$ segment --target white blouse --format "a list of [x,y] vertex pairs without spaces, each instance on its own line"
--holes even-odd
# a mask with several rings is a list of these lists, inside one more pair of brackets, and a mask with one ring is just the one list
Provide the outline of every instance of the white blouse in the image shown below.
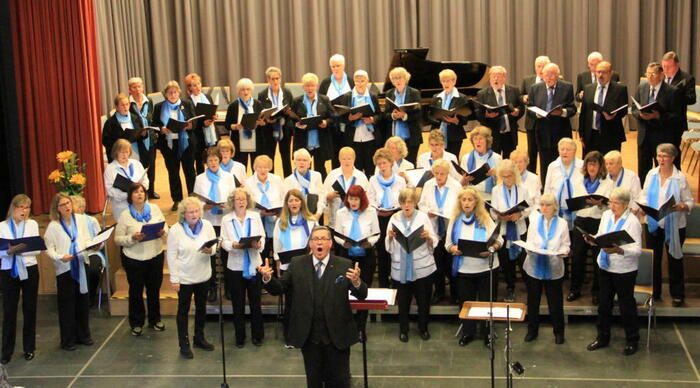
[[[122,211],[128,207],[127,197],[127,193],[112,186],[117,175],[121,175],[129,179],[133,182],[140,182],[147,190],[149,187],[149,181],[146,172],[141,163],[137,160],[129,159],[126,169],[120,165],[116,159],[107,165],[103,174],[105,189],[112,205],[112,217],[117,221]],[[133,173],[131,177],[128,176],[130,166],[133,166]]]
[[[266,236],[264,227],[259,213],[253,210],[246,210],[245,219],[241,220],[236,216],[235,211],[228,213],[222,218],[221,233],[222,242],[221,243],[222,248],[228,252],[227,268],[232,271],[243,271],[243,263],[246,249],[250,258],[250,263],[249,267],[250,273],[255,274],[257,265],[263,265],[260,253],[264,250]],[[241,249],[233,248],[233,243],[239,241],[241,237],[249,237],[252,236],[260,236],[261,247],[257,249],[253,248]],[[246,224],[250,218],[250,235],[239,235],[238,233],[246,234]],[[237,223],[237,229],[234,228],[233,222]]]
[[[641,192],[641,185],[640,180],[638,176],[634,171],[627,169],[622,168],[620,172],[614,181],[613,188],[620,187],[624,188],[630,191],[630,197],[631,199],[629,205],[630,209],[638,209],[639,207],[635,201],[638,199]],[[608,173],[608,179],[612,179]]]
[[[548,256],[551,273],[551,280],[555,280],[564,276],[564,266],[563,257],[569,253],[571,244],[569,234],[568,225],[565,219],[558,217],[557,228],[554,234],[554,238],[547,241],[546,249],[561,254],[556,256]],[[538,231],[541,213],[538,211],[532,211],[529,217],[530,223],[527,234],[526,242],[531,245],[537,248],[542,248],[543,240]],[[523,269],[529,276],[537,278],[535,269],[536,267],[537,254],[527,252],[527,256],[523,265]],[[549,229],[551,225],[551,221],[544,227],[545,235],[549,235]]]
[[[619,230],[624,230],[634,239],[634,243],[626,244],[619,247],[625,252],[622,254],[608,254],[609,268],[604,271],[615,273],[626,273],[638,270],[638,259],[641,254],[642,248],[642,227],[638,218],[627,209],[620,218],[615,219],[612,210],[608,210],[603,213],[597,235],[601,235],[610,233],[614,230],[621,218],[626,218],[625,221]],[[598,254],[597,261],[600,266],[601,254]],[[612,223],[609,224],[612,219]]]
[[[164,217],[159,207],[155,205],[151,205],[151,219],[147,222],[139,222],[133,217],[128,209],[120,215],[114,234],[115,243],[123,248],[124,255],[131,259],[143,261],[151,259],[163,252],[164,248],[163,239],[159,238],[153,240],[142,242],[133,240],[133,235],[140,232],[144,224],[154,224],[165,221]],[[163,228],[164,232],[163,237],[167,235],[169,225],[165,224]]]
[[[403,211],[396,212],[390,219],[388,225],[387,230],[393,230],[394,224],[406,237],[423,225],[423,230],[427,232],[432,240],[432,243],[426,242],[413,251],[413,268],[415,272],[415,280],[427,277],[436,270],[436,266],[433,254],[435,248],[440,238],[435,234],[427,214],[416,209],[414,209],[415,217],[412,223],[407,219],[409,226],[408,230],[404,225],[403,218]],[[396,281],[401,281],[401,263],[406,257],[407,253],[401,246],[396,239],[392,238],[387,235],[385,239],[386,250],[391,254],[391,277]]]
[[[369,206],[366,210],[361,212],[358,220],[362,237],[364,238],[377,233],[380,233],[380,229],[376,210]],[[344,207],[337,212],[335,225],[334,229],[338,232],[346,236],[350,237],[350,229],[351,231],[353,217],[347,207]],[[376,235],[367,239],[370,245],[375,245],[380,236]],[[344,242],[344,240],[336,236],[335,237],[336,243],[342,246]]]
[[[22,235],[18,235],[17,238],[39,236],[39,231],[37,222],[31,219],[27,219],[24,221],[24,231]],[[26,267],[32,266],[37,264],[37,257],[40,253],[40,251],[31,251],[17,254],[18,257],[23,260]],[[11,217],[0,223],[0,238],[12,240],[15,238],[12,233],[9,222],[14,222]],[[7,250],[0,250],[1,268],[3,270],[9,270],[12,266],[13,256],[7,254]],[[19,234],[20,230],[16,229]]]
[[521,176],[521,183],[529,192],[530,197],[534,199],[534,201],[531,206],[539,206],[539,198],[542,192],[542,186],[540,177],[536,174],[526,169],[524,173]]
[[[561,165],[561,159],[557,158],[555,161],[550,163],[547,170],[544,189],[543,193],[550,193],[557,197],[561,186],[564,181],[565,176],[562,172]],[[581,169],[583,165],[583,161],[581,159],[575,158],[573,162],[573,167],[571,165],[566,169],[567,173],[573,168],[573,171],[570,178],[572,189],[572,198],[576,196],[574,189],[575,182],[582,181],[583,177],[581,173]],[[564,199],[567,195],[566,191],[566,187],[564,187],[564,191],[562,195],[562,203],[559,204],[560,209],[565,209],[568,208]]]
[[[457,200],[457,196],[462,187],[458,181],[449,176],[445,184],[442,188],[438,188],[440,195],[444,195],[444,190],[448,190],[443,207],[439,209],[435,194],[435,190],[437,186],[436,178],[432,178],[426,182],[421,193],[420,199],[417,207],[423,212],[428,213],[432,224],[433,230],[438,234],[438,216],[430,216],[430,213],[435,214],[441,214],[445,216],[445,228],[458,205]],[[438,236],[441,238],[444,236]]]
[[[363,172],[353,167],[352,177],[349,179],[345,179],[342,172],[342,168],[341,167],[333,169],[327,176],[324,182],[324,186],[326,195],[334,191],[335,191],[332,187],[337,180],[342,186],[344,181],[345,183],[344,189],[348,190],[351,184],[354,177],[354,183],[362,187],[366,190],[368,189],[369,183],[367,178]],[[342,201],[340,197],[338,196],[327,202],[329,221],[329,225],[333,228],[335,224],[336,214],[341,207]],[[344,179],[340,179],[342,175]]]
[[[217,172],[220,178],[217,187],[218,196],[217,201],[218,202],[226,203],[230,194],[235,188],[234,176],[220,168]],[[194,188],[194,193],[203,197],[211,199],[209,194],[212,184],[205,171],[204,173],[200,174],[196,177]],[[215,208],[203,211],[203,218],[211,222],[213,226],[220,226],[222,217],[225,209],[220,206],[221,214],[213,214],[212,211]]]
[[237,179],[239,183],[243,184],[247,178],[247,171],[246,166],[241,163],[231,159],[230,161],[232,164],[231,171],[227,171],[223,168],[223,164],[220,164],[220,169],[232,175]]
[[[458,270],[459,273],[470,274],[475,274],[489,271],[489,258],[463,256],[463,260],[462,264]],[[469,240],[474,240],[474,236],[476,221],[470,225],[462,225],[458,239]],[[447,235],[445,243],[445,248],[449,253],[452,246],[459,242],[456,240],[452,242],[452,233],[455,222],[461,222],[461,213],[459,218],[456,220],[451,220],[447,228]],[[496,227],[496,224],[492,222],[489,226],[485,226],[486,232],[485,238],[488,239],[491,235]],[[498,255],[494,255],[493,264],[494,269],[499,267]],[[497,243],[502,246],[504,242],[500,236],[496,240]]]
[[[450,167],[450,176],[459,182],[463,178],[457,171],[452,163],[453,162],[457,164],[459,163],[457,156],[447,151],[443,151],[443,156],[439,159],[444,159],[449,163]],[[422,154],[418,155],[416,162],[416,168],[424,168],[431,171],[433,159],[431,157],[431,152],[427,152]]]
[[[367,191],[367,195],[370,206],[377,208],[382,208],[381,204],[384,193],[384,187],[379,182],[376,174],[369,178],[369,187]],[[395,180],[389,188],[389,197],[390,207],[387,209],[394,209],[400,207],[398,200],[400,191],[406,188],[406,182],[404,178],[394,174]]]
[[[211,262],[210,255],[200,251],[201,246],[206,242],[211,240],[217,238],[213,226],[208,220],[202,219],[203,226],[201,232],[193,239],[188,236],[184,230],[182,223],[179,222],[171,226],[167,242],[167,250],[166,254],[170,275],[170,279],[171,283],[190,284],[198,284],[207,281],[211,278]],[[212,252],[216,252],[217,244],[212,245]]]
[[[308,234],[307,233],[303,226],[292,227],[288,225],[288,228],[291,228],[290,235],[291,246],[284,246],[281,237],[283,232],[280,227],[280,220],[278,219],[275,225],[273,236],[273,244],[274,258],[277,262],[280,260],[278,252],[283,252],[300,249],[308,247],[308,242],[312,230],[318,224],[312,220],[307,220]],[[285,271],[288,269],[289,263],[285,264],[280,263],[280,269]],[[300,215],[298,215],[292,219],[296,222],[296,221]]]
[[[269,208],[283,207],[283,196],[285,191],[283,187],[283,183],[282,178],[272,173],[268,173],[266,181],[270,183],[267,193],[267,197],[270,204]],[[265,185],[260,182],[256,172],[246,180],[245,185],[247,189],[251,194],[251,198],[257,203],[260,203],[262,198],[262,193],[257,184]],[[272,233],[276,216],[261,216],[264,223],[265,229],[270,236]],[[260,212],[257,210],[253,209],[253,211]]]
[[[489,165],[493,168],[498,168],[502,159],[499,153],[492,152],[490,159],[475,157],[475,165],[474,169],[478,169],[484,164],[490,161]],[[481,182],[473,187],[480,192],[484,200],[490,199],[491,193],[486,193],[486,183],[489,178]],[[470,152],[462,156],[460,165],[465,171],[469,172],[468,166],[468,162],[469,156],[472,153]]]
[[[308,189],[308,193],[318,195],[317,210],[315,214],[318,218],[322,216],[326,206],[326,190],[323,184],[322,176],[318,171],[308,170],[310,173],[310,181]],[[303,192],[301,183],[297,179],[294,172],[284,179],[283,184],[284,193],[282,198],[286,197],[287,192],[292,189],[296,189]]]
[[[64,230],[59,221],[54,220],[49,223],[45,232],[44,238],[47,249],[48,256],[53,260],[57,276],[70,271],[70,262],[63,262],[62,259],[65,255],[70,254],[71,239]],[[80,251],[86,248],[91,238],[88,222],[90,222],[88,217],[83,217],[76,213],[75,218],[78,233],[77,240],[77,250]],[[93,251],[87,251],[81,255],[86,263],[89,263],[89,257]],[[68,229],[71,226],[67,225]]]
[[[583,209],[576,212],[576,217],[581,217],[599,219],[602,215],[602,214],[608,207],[607,205],[603,205],[602,210],[599,206],[594,206]],[[593,194],[609,197],[613,187],[613,182],[609,179],[602,179],[597,189]],[[580,177],[573,182],[574,197],[576,197],[588,195],[584,182],[584,178]]]
[[[516,222],[517,232],[519,236],[526,232],[526,223],[525,221],[533,208],[535,200],[532,196],[533,193],[521,185],[513,185],[510,190],[507,190],[510,202],[508,204],[504,193],[503,184],[498,184],[493,188],[493,192],[491,198],[491,205],[497,210],[502,212],[511,208],[524,200],[528,203],[529,207],[521,212],[521,216]],[[501,221],[501,235],[506,236],[507,221]],[[490,212],[493,219],[498,221],[498,214],[492,210]]]
[[[679,186],[680,198],[675,198],[677,203],[685,203],[688,207],[687,212],[674,212],[678,217],[678,228],[681,229],[687,227],[687,222],[686,218],[690,213],[694,205],[694,200],[686,176],[674,166],[670,179],[666,179],[662,185],[660,181],[659,196],[657,203],[660,208],[671,196],[668,190],[671,179],[677,179]],[[648,172],[645,181],[643,189],[639,196],[638,202],[642,204],[648,204],[647,197],[653,174],[658,174],[659,167],[656,167]],[[664,228],[665,222],[665,218],[658,222],[659,228]]]

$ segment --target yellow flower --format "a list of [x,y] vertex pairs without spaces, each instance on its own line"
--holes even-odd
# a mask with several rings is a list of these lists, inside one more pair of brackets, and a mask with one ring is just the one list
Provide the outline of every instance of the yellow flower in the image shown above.
[[60,152],[59,152],[56,157],[58,162],[63,163],[67,162],[73,155],[74,154],[72,151],[68,150]]
[[74,184],[81,185],[85,185],[86,181],[86,179],[84,175],[80,174],[75,174],[70,178],[69,182]]
[[54,183],[58,183],[62,177],[62,173],[57,169],[51,172],[48,177],[48,180]]

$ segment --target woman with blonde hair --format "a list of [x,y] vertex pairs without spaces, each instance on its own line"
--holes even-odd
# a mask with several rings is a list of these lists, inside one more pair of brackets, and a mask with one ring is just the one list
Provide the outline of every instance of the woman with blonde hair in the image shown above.
[[[400,139],[408,146],[407,155],[404,155],[410,162],[415,164],[419,147],[422,142],[421,127],[421,109],[396,109],[390,110],[386,109],[384,113],[384,118],[387,123],[390,123],[390,130],[386,131],[391,135]],[[392,100],[396,105],[420,103],[421,99],[420,91],[407,85],[412,75],[405,68],[401,67],[395,67],[388,74],[394,88],[386,92],[386,97]]]
[[[493,142],[491,131],[488,127],[483,126],[479,126],[470,132],[469,138],[473,147],[472,151],[464,155],[461,160],[461,167],[466,171],[470,173],[481,167],[485,164],[489,165],[488,177],[483,181],[475,185],[476,189],[481,192],[484,199],[490,199],[495,180],[496,169],[502,160],[500,154],[496,153],[491,149]],[[462,178],[462,184],[470,184],[472,178],[469,176]]]

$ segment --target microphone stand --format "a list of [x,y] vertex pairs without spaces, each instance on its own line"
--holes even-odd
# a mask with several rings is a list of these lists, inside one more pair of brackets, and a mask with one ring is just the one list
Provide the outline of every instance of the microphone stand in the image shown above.
[[494,263],[495,249],[489,246],[489,317],[489,332],[488,334],[489,338],[490,358],[491,380],[491,388],[495,387],[495,336],[493,314],[493,267]]
[[[220,332],[221,351],[222,361],[222,375],[223,381],[220,386],[222,388],[229,388],[226,377],[226,366],[225,349],[224,330],[223,307],[223,289],[225,281],[224,280],[224,275],[223,262],[221,258],[221,249],[217,249],[215,262],[216,278],[218,282],[219,306],[219,315],[218,313]],[[219,237],[219,243],[223,240]]]
[[507,318],[505,334],[506,344],[505,350],[506,372],[506,384],[507,388],[512,388],[513,384],[513,372],[511,364],[511,358],[512,346],[511,342],[510,333],[512,331],[510,317],[510,303],[506,307],[507,314],[506,316]]

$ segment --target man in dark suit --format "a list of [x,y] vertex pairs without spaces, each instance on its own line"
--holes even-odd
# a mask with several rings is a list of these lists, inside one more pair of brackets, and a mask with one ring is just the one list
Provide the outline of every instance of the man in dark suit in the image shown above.
[[[664,72],[664,82],[679,89],[684,105],[688,106],[696,103],[695,78],[688,73],[681,70],[679,66],[679,62],[678,55],[672,51],[668,51],[662,58],[661,64]],[[687,117],[687,107],[682,111],[682,125],[674,135],[672,142],[679,150],[680,148],[681,136],[684,131],[688,130]],[[681,158],[678,157],[673,161],[677,168],[680,169]]]
[[662,143],[671,143],[675,134],[681,130],[684,122],[683,117],[686,107],[683,103],[683,98],[678,89],[663,82],[662,66],[657,62],[650,62],[646,69],[647,81],[640,83],[634,98],[642,106],[656,102],[658,107],[647,113],[641,111],[633,104],[633,116],[638,120],[638,173],[642,186],[648,172],[656,162],[656,147]]
[[[529,161],[528,170],[534,173],[537,171],[537,158],[538,152],[537,147],[537,143],[534,129],[536,117],[534,113],[526,111],[525,118],[525,126],[527,138],[528,152]],[[545,65],[551,62],[547,56],[540,56],[535,59],[535,74],[524,78],[521,84],[521,99],[526,106],[529,102],[528,92],[531,86],[535,84],[543,81],[542,76],[543,76],[542,71]],[[547,171],[542,171],[540,175],[544,175]]]
[[585,86],[579,121],[579,130],[583,144],[583,155],[587,155],[591,151],[598,151],[604,155],[613,150],[621,151],[621,145],[626,139],[622,120],[627,113],[627,107],[613,114],[608,113],[628,104],[627,87],[611,80],[614,74],[611,63],[602,60],[596,67],[597,82]]
[[272,278],[273,271],[266,258],[264,266],[258,267],[265,289],[273,295],[279,295],[290,290],[295,301],[291,306],[288,336],[289,344],[301,349],[303,355],[308,387],[341,387],[350,387],[349,360],[350,346],[358,342],[358,329],[349,304],[348,291],[359,300],[365,300],[368,290],[367,285],[361,281],[358,263],[353,267],[351,261],[331,254],[332,236],[330,229],[318,225],[312,230],[309,244],[312,254],[294,258],[282,278]]
[[550,63],[543,68],[543,82],[532,85],[528,93],[530,105],[541,109],[546,112],[550,112],[547,116],[536,114],[535,131],[540,160],[540,175],[543,186],[547,169],[550,163],[554,161],[558,156],[557,144],[560,139],[566,137],[572,137],[570,118],[576,114],[576,108],[574,104],[574,96],[572,84],[559,79],[560,70],[558,64]]
[[493,140],[492,148],[494,152],[501,154],[504,159],[509,158],[512,151],[517,147],[518,139],[518,121],[524,113],[520,92],[518,88],[510,85],[506,85],[507,77],[507,72],[505,68],[501,66],[494,66],[490,68],[489,79],[490,85],[485,87],[478,92],[476,98],[478,102],[486,105],[495,106],[509,105],[513,107],[513,111],[508,113],[490,110],[483,106],[477,104],[476,113],[477,117],[481,124],[491,129]]
[[[577,76],[576,91],[575,96],[577,101],[582,102],[585,87],[591,84],[595,84],[597,81],[596,69],[598,64],[603,61],[603,57],[601,53],[595,51],[588,54],[587,61],[588,70],[578,74]],[[611,80],[619,83],[619,76],[617,73],[613,73]]]

